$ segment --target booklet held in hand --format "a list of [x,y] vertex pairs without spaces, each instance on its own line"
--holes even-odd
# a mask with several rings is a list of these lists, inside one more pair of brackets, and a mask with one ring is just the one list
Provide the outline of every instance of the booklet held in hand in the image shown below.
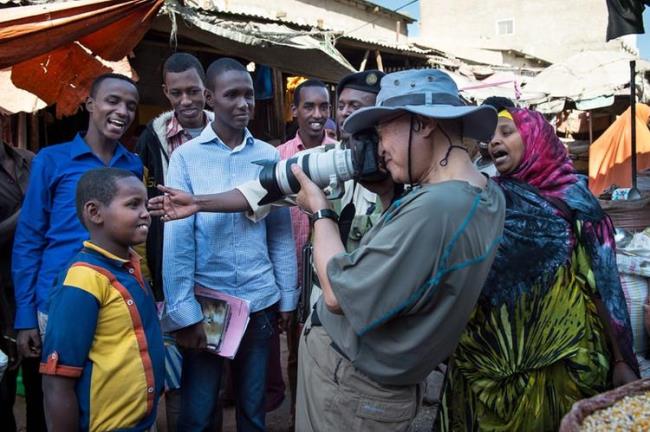
[[208,351],[232,360],[236,354],[247,327],[249,320],[250,306],[248,301],[240,298],[228,295],[212,289],[197,285],[195,285],[195,295],[202,308],[204,329],[207,337]]

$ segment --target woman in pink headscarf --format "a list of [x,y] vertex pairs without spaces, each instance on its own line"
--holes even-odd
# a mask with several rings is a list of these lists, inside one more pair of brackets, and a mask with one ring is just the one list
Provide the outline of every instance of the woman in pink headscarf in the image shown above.
[[616,266],[612,223],[586,186],[586,179],[576,173],[565,148],[541,114],[525,109],[509,109],[501,112],[495,135],[488,149],[500,174],[496,179],[504,192],[507,204],[504,237],[474,313],[450,362],[450,374],[445,393],[441,421],[444,430],[556,431],[562,418],[574,402],[638,378],[638,366],[633,354],[630,323]]

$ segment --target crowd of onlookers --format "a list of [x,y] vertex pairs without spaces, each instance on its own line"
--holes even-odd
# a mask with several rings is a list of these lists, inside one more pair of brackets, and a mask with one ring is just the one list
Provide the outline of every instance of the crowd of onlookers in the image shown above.
[[[638,366],[632,351],[630,324],[616,268],[612,224],[573,167],[566,150],[542,115],[496,98],[480,106],[466,105],[450,77],[440,70],[410,70],[388,74],[373,70],[348,75],[337,84],[335,118],[327,84],[308,78],[295,89],[291,106],[298,130],[293,138],[275,148],[255,138],[247,128],[256,104],[252,78],[243,65],[231,58],[216,59],[206,70],[192,54],[176,53],[163,63],[162,90],[173,108],[153,119],[139,136],[135,155],[119,142],[135,118],[139,97],[135,83],[123,75],[105,74],[94,81],[87,100],[88,128],[68,142],[42,148],[37,155],[2,144],[0,148],[0,332],[0,347],[11,360],[0,387],[0,430],[16,430],[13,411],[19,365],[25,386],[28,430],[148,430],[155,427],[159,401],[164,396],[167,429],[182,431],[220,430],[223,393],[233,394],[238,431],[265,430],[265,414],[281,405],[286,389],[281,370],[287,368],[292,423],[297,431],[372,430],[407,430],[419,410],[426,376],[442,362],[449,363],[436,427],[445,430],[554,430],[575,401],[638,378]],[[331,201],[297,165],[288,168],[301,190],[293,199],[262,205],[266,191],[258,179],[261,161],[279,161],[302,154],[348,148],[358,156],[354,136],[369,130],[376,134],[377,173],[346,182],[343,196]],[[230,362],[208,350],[203,312],[194,294],[198,286],[246,300],[250,308],[249,321],[235,357]],[[288,361],[281,365],[279,333],[286,333]],[[493,170],[484,175],[476,165]]]

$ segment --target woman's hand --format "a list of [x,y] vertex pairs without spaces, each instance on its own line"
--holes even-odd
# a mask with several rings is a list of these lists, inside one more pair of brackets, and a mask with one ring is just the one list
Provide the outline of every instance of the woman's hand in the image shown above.
[[164,222],[185,218],[191,216],[199,211],[199,207],[194,200],[194,196],[184,191],[160,185],[156,187],[165,194],[150,199],[148,202],[148,208],[152,216],[160,216]]
[[629,383],[638,380],[639,378],[631,368],[628,364],[622,361],[617,361],[614,365],[613,373],[612,378],[614,387],[618,387]]
[[291,167],[293,173],[300,184],[301,188],[296,198],[297,205],[304,211],[308,212],[310,214],[325,208],[329,208],[330,204],[322,190],[306,176],[302,169],[297,164],[293,164]]

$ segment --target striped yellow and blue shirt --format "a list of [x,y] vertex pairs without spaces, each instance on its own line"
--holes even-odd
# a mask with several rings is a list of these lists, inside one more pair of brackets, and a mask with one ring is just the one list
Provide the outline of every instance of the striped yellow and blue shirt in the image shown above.
[[163,389],[164,375],[164,356],[162,335],[151,290],[143,279],[137,254],[132,251],[130,260],[124,260],[90,242],[84,242],[84,247],[74,258],[54,289],[50,299],[49,316],[44,344],[41,374],[77,378],[76,391],[79,405],[80,429],[84,431],[104,431],[108,430],[135,431],[148,430],[155,421],[158,400]]

